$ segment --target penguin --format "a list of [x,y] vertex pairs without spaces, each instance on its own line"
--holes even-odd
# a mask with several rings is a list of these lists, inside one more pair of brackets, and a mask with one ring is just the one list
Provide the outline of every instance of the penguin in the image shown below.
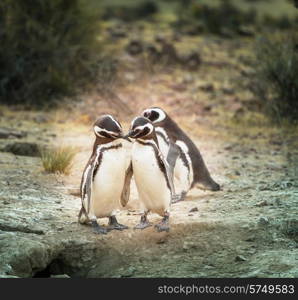
[[155,132],[155,128],[149,119],[140,116],[135,118],[132,122],[127,137],[134,139],[131,156],[132,166],[135,182],[143,209],[143,213],[139,224],[135,226],[135,229],[143,229],[152,225],[147,219],[147,215],[149,211],[159,214],[162,218],[161,222],[155,225],[155,229],[159,232],[164,231],[169,231],[169,221],[171,200],[174,193],[174,189],[168,164],[164,158],[159,148],[158,141]]
[[[110,115],[103,115],[97,119],[93,126],[95,137],[92,154],[85,168],[82,176],[80,189],[81,195],[82,206],[78,216],[79,223],[84,223],[90,221],[94,232],[98,234],[107,234],[107,232],[114,229],[119,230],[123,230],[129,227],[118,223],[115,212],[120,206],[120,202],[124,207],[129,199],[131,178],[133,174],[132,169],[132,165],[126,149],[122,128],[120,124],[115,118]],[[99,225],[96,218],[109,217],[109,224],[107,228]],[[85,215],[85,220],[81,217]]]
[[143,110],[142,115],[150,120],[154,125],[160,148],[170,167],[170,171],[174,179],[174,187],[180,192],[173,197],[173,202],[183,201],[188,191],[195,186],[198,186],[204,189],[215,191],[220,191],[220,185],[213,180],[210,174],[199,150],[189,137],[187,135],[167,113],[162,109],[158,107],[154,107]]

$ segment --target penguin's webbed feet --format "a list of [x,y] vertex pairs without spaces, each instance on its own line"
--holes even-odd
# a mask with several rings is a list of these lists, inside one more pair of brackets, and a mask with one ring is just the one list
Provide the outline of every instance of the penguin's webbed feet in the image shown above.
[[109,232],[111,230],[119,230],[121,231],[129,228],[128,226],[118,223],[118,222],[115,216],[111,216],[110,218],[109,216],[109,223],[108,228]]
[[182,201],[184,201],[187,193],[183,191],[183,192],[180,193],[182,194],[176,194],[172,196],[171,202],[172,204]]
[[108,229],[104,227],[99,225],[97,222],[98,221],[92,220],[91,223],[93,230],[94,233],[97,234],[106,234],[108,233]]
[[160,232],[164,231],[169,232],[170,229],[169,224],[169,216],[167,215],[165,215],[160,223],[159,223],[155,225],[155,229],[159,232]]
[[153,226],[151,225],[153,224],[148,221],[144,222],[141,222],[134,227],[134,229],[140,229],[142,230],[148,227]]
[[147,218],[147,214],[143,214],[145,215],[142,215],[140,222],[140,223],[135,226],[134,229],[140,229],[142,230],[148,227],[152,226],[152,223],[149,222]]

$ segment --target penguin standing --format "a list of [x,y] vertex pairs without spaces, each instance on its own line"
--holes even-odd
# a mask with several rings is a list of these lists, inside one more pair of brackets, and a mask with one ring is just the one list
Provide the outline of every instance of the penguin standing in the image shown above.
[[[122,128],[119,122],[110,115],[103,115],[95,122],[93,127],[96,138],[94,144],[92,154],[86,166],[82,176],[81,185],[81,193],[82,207],[78,216],[80,224],[90,220],[94,232],[100,234],[105,234],[110,230],[114,229],[121,230],[126,229],[129,227],[118,223],[114,212],[120,207],[120,201],[123,207],[127,204],[130,192],[130,183],[132,175],[131,161],[127,154],[124,144]],[[109,224],[108,228],[101,226],[97,223],[97,218],[104,218],[109,217]],[[83,220],[82,216],[84,213],[86,220]]]
[[174,195],[174,190],[171,177],[167,163],[159,149],[158,142],[153,124],[147,118],[141,117],[137,117],[132,121],[130,130],[127,136],[135,140],[132,147],[132,156],[131,154],[133,172],[136,185],[143,208],[143,213],[139,224],[134,228],[139,229],[143,229],[151,225],[146,218],[149,211],[156,213],[164,218],[155,227],[158,232],[165,231],[169,231],[169,226],[170,206],[173,193]]
[[196,145],[192,141],[184,132],[166,113],[163,109],[156,107],[150,108],[143,111],[142,115],[150,120],[154,125],[161,151],[166,158],[170,166],[170,171],[174,178],[174,182],[175,188],[180,192],[174,197],[173,202],[184,200],[184,199],[188,191],[196,185],[202,186],[205,189],[215,191],[220,190],[220,185],[213,180]]

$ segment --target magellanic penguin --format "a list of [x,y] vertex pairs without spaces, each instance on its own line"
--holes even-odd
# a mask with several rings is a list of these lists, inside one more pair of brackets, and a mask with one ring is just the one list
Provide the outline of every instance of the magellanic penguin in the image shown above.
[[159,149],[158,142],[153,125],[149,119],[142,117],[137,117],[132,121],[130,130],[127,136],[135,140],[132,147],[132,152],[131,156],[133,172],[135,181],[143,211],[140,222],[135,228],[138,229],[143,229],[151,225],[146,218],[149,211],[156,213],[164,218],[154,227],[159,231],[169,231],[169,224],[170,206],[173,193],[174,195],[174,190],[171,175],[169,171],[169,167],[167,163]]
[[154,125],[161,151],[166,158],[170,166],[170,170],[173,175],[176,192],[180,191],[175,197],[174,202],[183,200],[190,189],[197,185],[204,189],[215,191],[220,190],[220,185],[212,179],[198,148],[180,127],[169,116],[163,109],[156,107],[152,107],[143,111],[142,115],[150,120]]
[[[94,233],[104,234],[113,229],[122,230],[129,227],[118,223],[114,212],[120,207],[120,203],[124,206],[127,204],[130,192],[130,183],[132,175],[132,167],[130,158],[124,145],[127,141],[123,139],[122,127],[118,121],[110,115],[103,115],[95,122],[93,127],[96,138],[94,144],[92,154],[86,166],[82,176],[81,185],[81,193],[82,207],[78,216],[80,224],[91,220]],[[97,218],[109,217],[109,224],[108,228],[98,225]],[[83,221],[82,214],[87,218]]]

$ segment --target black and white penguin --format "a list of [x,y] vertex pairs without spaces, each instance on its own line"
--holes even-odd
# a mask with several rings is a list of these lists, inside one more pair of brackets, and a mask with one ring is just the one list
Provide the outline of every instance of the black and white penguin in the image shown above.
[[[103,115],[95,122],[93,127],[96,138],[94,144],[92,154],[86,166],[82,176],[81,185],[81,193],[82,207],[78,217],[81,224],[90,221],[95,233],[105,234],[110,230],[114,229],[121,230],[126,229],[129,227],[118,223],[115,214],[116,210],[120,207],[120,203],[124,206],[127,204],[130,192],[130,183],[132,175],[132,171],[131,162],[124,143],[128,143],[123,138],[122,128],[119,122],[110,115]],[[109,224],[108,228],[98,225],[97,218],[109,217]],[[85,215],[85,220],[81,217]]]
[[151,225],[146,218],[149,211],[156,213],[164,218],[154,227],[159,231],[169,231],[169,225],[170,207],[172,196],[174,193],[174,189],[168,164],[159,149],[158,142],[153,125],[149,119],[142,117],[138,117],[133,120],[127,137],[134,139],[131,156],[133,172],[135,181],[143,211],[140,222],[135,228],[138,229],[143,229]]
[[170,166],[170,170],[173,175],[175,189],[180,192],[176,196],[174,202],[183,200],[190,189],[197,185],[205,189],[215,191],[220,190],[220,185],[213,180],[196,145],[192,141],[186,134],[163,109],[156,107],[152,107],[143,111],[142,115],[150,120],[154,125],[161,151],[166,158]]

